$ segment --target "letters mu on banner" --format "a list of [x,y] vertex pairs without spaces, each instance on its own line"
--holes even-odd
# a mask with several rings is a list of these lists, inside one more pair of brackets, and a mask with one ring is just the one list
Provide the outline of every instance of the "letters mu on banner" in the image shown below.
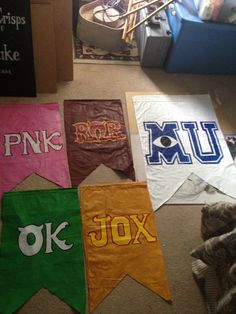
[[145,183],[124,183],[108,185],[82,185],[80,188],[81,210],[83,226],[83,233],[87,271],[87,276],[89,299],[89,305],[90,311],[93,311],[96,307],[122,280],[125,276],[129,276],[138,282],[161,296],[165,300],[170,301],[171,298],[168,286],[160,243],[158,238],[154,216],[146,185]]
[[0,313],[14,313],[18,309],[41,288],[45,288],[82,314],[85,314],[86,298],[83,249],[79,199],[78,200],[77,189],[55,189],[53,190],[44,190],[21,192],[10,192],[4,194],[3,203],[3,227],[1,240],[0,261]]
[[23,104],[1,105],[1,111],[0,120],[1,126],[0,135],[2,142],[0,148],[0,199],[3,192],[8,192],[30,175],[35,173],[46,179],[55,183],[63,187],[70,187],[69,174],[66,152],[62,134],[59,110],[58,104]]
[[134,171],[132,157],[128,142],[123,114],[121,100],[64,100],[64,106],[65,125],[67,144],[67,151],[72,185],[76,186],[82,182],[85,178],[101,164],[113,169],[124,173],[134,181]]
[[156,95],[154,96],[134,96],[133,100],[138,128],[140,137],[146,172],[148,186],[154,210],[158,208],[169,199],[192,173],[196,175],[206,182],[228,195],[232,197],[236,198],[236,169],[223,135],[220,129],[212,103],[209,95],[192,95],[172,96]]

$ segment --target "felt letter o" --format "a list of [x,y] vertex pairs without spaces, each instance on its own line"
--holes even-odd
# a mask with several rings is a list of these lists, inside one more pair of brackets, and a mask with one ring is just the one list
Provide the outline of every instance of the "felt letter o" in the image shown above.
[[[42,246],[43,242],[43,237],[42,233],[43,225],[39,226],[33,225],[29,225],[23,228],[19,228],[17,229],[21,232],[20,233],[18,240],[19,247],[22,253],[27,256],[32,256],[38,253],[40,250]],[[35,242],[33,244],[29,244],[27,238],[29,234],[33,234],[35,238]]]

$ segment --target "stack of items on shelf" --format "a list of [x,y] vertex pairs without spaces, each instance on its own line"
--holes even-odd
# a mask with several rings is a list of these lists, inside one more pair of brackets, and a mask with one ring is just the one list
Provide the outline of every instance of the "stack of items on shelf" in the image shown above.
[[183,73],[208,74],[235,74],[236,72],[235,54],[236,44],[236,28],[234,24],[229,24],[203,20],[199,18],[197,10],[193,0],[183,0],[180,2],[175,2],[173,6],[168,8],[167,13],[168,19],[172,33],[172,44],[165,63],[165,68],[168,72]]
[[197,8],[199,17],[203,20],[208,20],[221,22],[226,23],[231,23],[235,24],[236,22],[236,4],[235,0],[194,0],[196,8]]

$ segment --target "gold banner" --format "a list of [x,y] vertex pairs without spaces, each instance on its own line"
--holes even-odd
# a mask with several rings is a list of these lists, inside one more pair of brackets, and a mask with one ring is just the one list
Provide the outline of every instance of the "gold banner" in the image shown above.
[[148,193],[146,183],[123,183],[99,185],[85,185],[80,187],[81,212],[82,216],[84,245],[87,268],[87,277],[89,297],[89,306],[91,311],[114,289],[127,274],[138,282],[161,296],[165,300],[170,301],[171,297],[164,267],[163,257],[157,233],[155,220]]

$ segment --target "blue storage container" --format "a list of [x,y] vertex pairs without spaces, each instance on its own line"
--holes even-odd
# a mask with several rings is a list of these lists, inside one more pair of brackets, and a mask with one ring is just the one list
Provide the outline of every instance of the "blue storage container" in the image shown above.
[[193,0],[182,0],[181,3],[175,3],[174,7],[169,7],[167,10],[167,14],[171,30],[172,30],[172,44],[167,57],[165,65],[165,69],[169,72],[180,73],[214,74],[236,74],[236,25],[230,24],[217,23],[209,21],[202,21],[198,16]]

